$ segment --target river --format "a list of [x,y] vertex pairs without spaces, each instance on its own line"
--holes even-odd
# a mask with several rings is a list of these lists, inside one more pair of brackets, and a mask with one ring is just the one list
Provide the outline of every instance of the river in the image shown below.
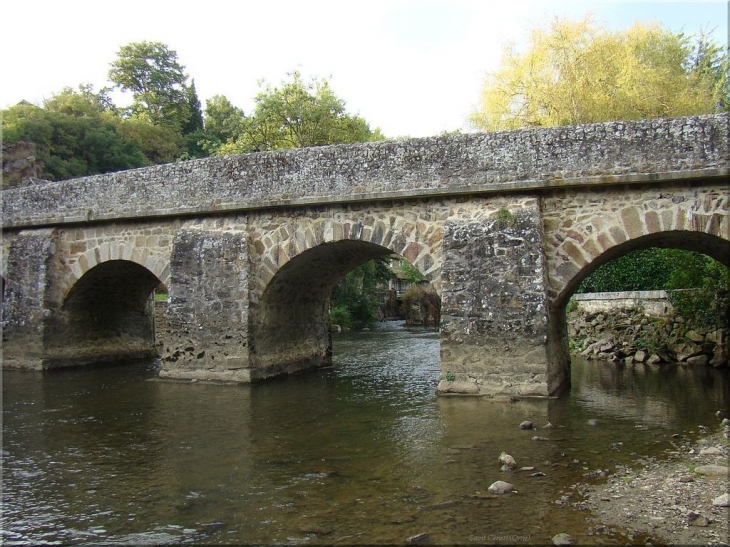
[[[646,456],[661,456],[671,445],[673,433],[695,435],[699,424],[713,426],[714,411],[729,407],[728,373],[707,368],[628,366],[574,361],[571,392],[560,399],[501,403],[475,398],[437,398],[439,347],[437,332],[384,322],[370,331],[334,335],[334,367],[252,386],[227,386],[156,381],[153,362],[49,372],[3,371],[2,534],[3,544],[148,544],[177,543],[271,544],[401,544],[408,538],[427,533],[426,543],[493,544],[546,544],[555,533],[568,532],[581,543],[627,543],[621,535],[594,537],[585,510],[557,502],[577,482]],[[501,472],[497,457],[505,450],[530,471]],[[496,479],[512,482],[518,492],[494,497],[486,490]],[[540,428],[529,432],[518,427],[524,419]]]

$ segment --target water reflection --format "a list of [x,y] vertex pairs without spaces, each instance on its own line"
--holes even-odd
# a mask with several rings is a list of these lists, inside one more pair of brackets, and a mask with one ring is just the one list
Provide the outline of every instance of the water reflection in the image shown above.
[[[439,346],[437,333],[390,323],[370,332],[346,333],[335,337],[335,368],[252,386],[218,386],[150,381],[155,371],[147,364],[39,373],[5,371],[3,390],[3,539],[5,543],[265,543],[401,543],[408,537],[427,532],[431,543],[503,543],[505,537],[520,537],[520,543],[545,544],[556,531],[566,531],[583,542],[591,542],[585,513],[553,503],[563,491],[592,471],[634,461],[637,454],[660,454],[670,435],[708,422],[716,409],[728,407],[727,373],[706,369],[629,367],[574,362],[572,394],[559,400],[494,403],[480,398],[436,398]],[[499,479],[513,482],[519,494],[497,497],[486,495],[488,485]],[[501,472],[496,459],[505,450],[531,471]],[[529,419],[541,429],[522,432],[517,424]]]

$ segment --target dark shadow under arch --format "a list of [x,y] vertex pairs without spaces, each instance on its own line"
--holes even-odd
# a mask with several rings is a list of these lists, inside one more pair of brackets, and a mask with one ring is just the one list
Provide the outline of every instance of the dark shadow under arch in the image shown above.
[[382,246],[358,240],[344,240],[339,242],[324,243],[301,253],[283,266],[272,279],[253,311],[255,318],[252,335],[252,373],[257,379],[331,364],[331,329],[329,311],[329,299],[333,288],[351,270],[371,259],[393,254],[392,250]]
[[45,339],[48,358],[46,368],[143,358],[155,355],[154,304],[151,296],[155,288],[161,284],[160,280],[146,268],[132,261],[120,260],[111,260],[93,267],[76,282],[67,295],[60,310],[52,317]]

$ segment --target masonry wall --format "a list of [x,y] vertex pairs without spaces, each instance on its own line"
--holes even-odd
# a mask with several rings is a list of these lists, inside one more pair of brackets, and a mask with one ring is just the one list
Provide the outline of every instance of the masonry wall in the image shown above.
[[591,293],[582,293],[573,295],[572,299],[576,304],[577,309],[583,312],[591,313],[601,311],[613,311],[623,309],[641,309],[645,314],[655,316],[667,316],[673,309],[673,305],[669,302],[666,291],[661,290],[655,291],[634,291]]

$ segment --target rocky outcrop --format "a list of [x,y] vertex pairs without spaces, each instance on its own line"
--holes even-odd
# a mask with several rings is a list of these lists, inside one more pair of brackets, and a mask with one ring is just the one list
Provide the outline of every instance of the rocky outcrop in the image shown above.
[[8,143],[4,142],[1,144],[2,160],[2,184],[4,188],[11,188],[23,186],[39,182],[47,182],[42,180],[43,174],[40,166],[37,160],[37,149],[35,144],[26,142]]
[[689,324],[687,320],[673,312],[663,317],[646,316],[641,309],[621,309],[610,312],[583,312],[578,310],[568,313],[568,328],[572,353],[578,354],[586,358],[630,363],[635,362],[654,364],[680,362],[689,365],[709,365],[718,368],[727,366],[730,353],[730,330],[726,327],[706,327]]

